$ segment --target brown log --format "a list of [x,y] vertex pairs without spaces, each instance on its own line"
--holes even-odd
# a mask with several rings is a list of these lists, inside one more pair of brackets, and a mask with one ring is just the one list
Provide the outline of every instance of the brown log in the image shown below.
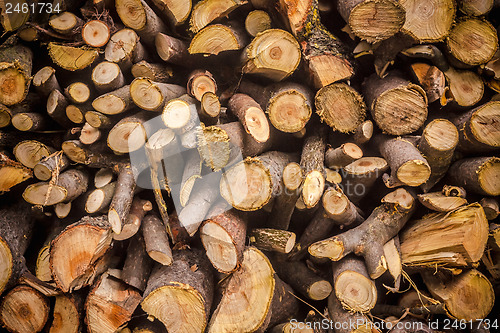
[[63,35],[74,35],[78,29],[80,29],[83,24],[82,20],[74,14],[70,12],[63,12],[52,16],[49,20],[49,26],[54,30],[59,33]]
[[122,29],[112,35],[105,49],[105,60],[111,62],[117,63],[122,69],[129,69],[132,65],[134,63],[138,62],[146,57],[146,51],[139,41],[139,37],[135,31],[130,29]]
[[49,333],[61,333],[65,332],[70,333],[78,333],[83,325],[81,318],[84,310],[83,307],[84,300],[81,294],[62,294],[55,297],[55,300],[53,312],[53,318]]
[[479,157],[475,158],[464,158],[452,164],[448,173],[453,184],[464,187],[468,191],[480,194],[493,196],[500,195],[500,183],[498,180],[498,170],[500,167],[500,159],[496,157]]
[[248,33],[249,34],[254,37],[259,33],[264,31],[270,29],[272,25],[271,19],[268,13],[262,10],[254,10],[247,14],[245,21],[245,28]]
[[111,30],[107,23],[103,21],[99,20],[91,20],[87,22],[82,28],[81,33],[82,37],[86,44],[92,47],[102,47],[106,45],[110,38]]
[[207,92],[217,93],[217,84],[215,79],[209,71],[205,70],[198,69],[193,71],[189,75],[187,83],[187,92],[190,96],[194,97],[199,101],[201,101],[202,96]]
[[249,234],[249,238],[250,244],[263,251],[271,251],[288,254],[293,248],[295,244],[296,235],[292,232],[284,230],[279,229],[263,228],[253,228]]
[[215,93],[209,92],[203,93],[200,103],[200,108],[199,113],[200,119],[207,125],[214,125],[218,123],[220,115],[222,111],[221,103],[219,99]]
[[[241,49],[247,45],[247,37],[244,30],[239,25],[231,24],[226,25],[220,24],[213,24],[207,26],[198,32],[196,34],[191,41],[188,50],[189,54],[217,55],[222,52]],[[215,42],[216,40],[220,42]]]
[[328,168],[333,169],[339,169],[344,167],[358,159],[363,157],[363,152],[356,144],[352,143],[346,143],[337,148],[329,147],[325,153],[325,164]]
[[131,239],[127,250],[127,254],[121,274],[121,279],[126,283],[142,292],[145,290],[149,276],[153,267],[153,261],[148,256],[143,238],[141,235],[137,235]]
[[33,84],[35,88],[38,93],[44,96],[48,96],[53,90],[62,90],[55,75],[55,69],[49,66],[46,66],[41,69],[34,75],[33,80]]
[[142,111],[134,115],[123,118],[116,124],[113,127],[109,132],[107,140],[108,146],[116,153],[121,154],[135,151],[141,148],[146,143],[146,127],[145,123],[154,115],[148,111]]
[[322,205],[327,216],[342,228],[351,225],[355,226],[363,221],[361,210],[353,204],[337,185],[334,187],[329,187],[324,193],[322,197]]
[[120,68],[117,63],[107,61],[103,61],[94,68],[92,72],[92,81],[95,87],[99,92],[103,93],[118,89],[125,85],[125,80]]
[[2,93],[0,96],[0,103],[9,106],[16,104],[24,100],[27,96],[32,68],[33,53],[30,49],[20,44],[11,46],[7,43],[0,48],[0,61],[2,65],[0,67],[0,87],[2,87]]
[[188,18],[192,8],[192,1],[190,0],[185,1],[181,0],[154,0],[153,3],[163,14],[167,16],[168,22],[175,26],[179,26],[186,22]]
[[480,204],[483,208],[485,215],[488,220],[493,220],[500,215],[500,205],[497,199],[493,197],[486,197],[482,199],[481,198]]
[[136,78],[140,77],[144,77],[149,79],[155,82],[166,83],[172,80],[174,73],[171,67],[167,66],[163,64],[155,63],[150,63],[144,60],[136,63],[132,66],[131,71],[132,75]]
[[85,47],[76,47],[58,43],[54,42],[50,42],[48,45],[49,54],[53,62],[62,68],[69,71],[75,71],[82,70],[92,65],[98,57],[99,53],[97,49]]
[[115,234],[120,234],[127,219],[133,200],[133,196],[136,186],[135,178],[131,166],[128,164],[124,164],[120,169],[117,179],[117,183],[113,197],[109,207],[108,218],[109,223],[112,229]]
[[68,106],[69,102],[59,90],[53,90],[49,95],[47,101],[47,114],[60,125],[67,128],[72,126],[73,123],[69,120],[66,114],[66,107]]
[[135,78],[130,85],[130,96],[135,104],[142,109],[150,111],[158,111],[162,110],[166,102],[174,98],[177,98],[186,93],[186,89],[178,85],[158,82],[154,82],[147,78]]
[[98,141],[101,137],[101,131],[97,128],[92,127],[89,123],[85,123],[80,133],[79,139],[83,144],[88,145],[92,144]]
[[322,126],[314,128],[311,134],[306,137],[302,150],[300,165],[303,171],[304,177],[301,196],[304,203],[307,208],[313,208],[319,201],[324,192],[326,172],[325,173],[324,163],[326,144],[326,128]]
[[467,204],[467,200],[464,198],[453,196],[447,196],[439,192],[431,192],[424,194],[419,194],[418,199],[422,205],[434,211],[441,212],[447,212],[452,211],[461,206]]
[[[339,300],[333,291],[328,298],[328,311],[330,318],[336,318],[336,322],[342,325],[334,326],[334,333],[344,333],[367,332],[380,333],[381,331],[373,326],[376,326],[364,315],[360,313],[346,310],[343,305]],[[343,325],[343,323],[347,323]]]
[[379,157],[363,157],[344,167],[342,176],[342,190],[354,204],[358,203],[361,199],[367,195],[377,179],[387,170],[388,166],[387,161]]
[[429,104],[447,97],[444,94],[447,92],[445,75],[440,69],[435,66],[430,65],[425,63],[418,62],[411,65],[411,71],[413,75],[417,80],[419,84],[423,88],[426,94]]
[[97,212],[104,213],[110,204],[113,197],[114,191],[115,193],[116,182],[112,182],[102,187],[95,189],[88,193],[87,199],[85,203],[85,211],[90,214],[96,213]]
[[65,88],[64,92],[67,98],[73,103],[78,103],[76,104],[84,103],[89,100],[91,92],[90,91],[89,87],[85,83],[81,82],[74,82]]
[[53,174],[58,174],[68,168],[70,164],[68,159],[61,150],[52,154],[41,159],[33,168],[33,172],[36,178],[42,181],[46,181],[52,178]]
[[189,59],[190,57],[188,50],[189,45],[184,41],[165,34],[158,33],[155,38],[155,44],[157,52],[161,59],[166,62],[175,64],[179,65],[188,66],[190,63]]
[[147,215],[143,220],[142,232],[144,237],[146,251],[150,258],[166,266],[172,265],[173,259],[165,227],[160,219],[154,215]]

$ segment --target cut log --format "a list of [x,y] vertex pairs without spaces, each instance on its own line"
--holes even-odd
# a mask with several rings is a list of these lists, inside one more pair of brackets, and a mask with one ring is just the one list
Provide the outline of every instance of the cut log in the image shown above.
[[206,70],[202,70],[198,69],[190,73],[188,78],[187,85],[187,92],[190,96],[194,97],[199,101],[201,101],[202,96],[207,92],[217,93],[217,84],[214,77],[210,72]]
[[250,232],[249,237],[250,244],[263,251],[270,251],[287,254],[292,250],[295,244],[296,235],[292,232],[284,230],[277,229],[263,228],[255,228]]
[[495,2],[494,0],[468,0],[464,1],[459,1],[459,7],[462,12],[467,15],[472,16],[480,16],[488,14],[489,11],[493,9]]
[[402,138],[386,138],[378,137],[377,139],[381,140],[379,146],[381,154],[387,161],[391,170],[391,175],[384,175],[384,182],[387,187],[391,188],[403,185],[412,186],[418,186],[424,184],[429,178],[431,174],[431,167],[427,161],[412,143]]
[[40,332],[43,328],[48,319],[50,308],[48,299],[39,292],[29,286],[23,285],[19,285],[4,295],[0,307],[0,320],[2,324],[8,331],[13,332],[25,333],[32,332]]
[[500,148],[500,101],[492,101],[475,108],[459,116],[453,120],[454,123],[457,127],[460,135],[458,149],[467,153],[476,152],[486,152],[498,149]]
[[283,261],[274,261],[273,266],[280,278],[287,283],[289,283],[292,288],[311,300],[322,300],[327,298],[332,291],[332,285],[326,280],[318,276],[303,263],[298,261],[293,262]]
[[25,112],[21,113],[18,113],[13,116],[11,121],[13,126],[20,131],[36,131],[43,130],[47,125],[47,119],[42,114],[30,112]]
[[143,111],[134,115],[123,118],[109,131],[107,142],[108,146],[116,153],[121,154],[135,151],[141,148],[146,142],[147,135],[146,132],[145,123],[150,119],[153,114],[147,111]]
[[297,68],[300,62],[301,57],[300,46],[295,38],[289,33],[280,29],[268,29],[258,34],[245,49],[242,54],[243,73],[259,75],[274,81],[280,81],[291,75]]
[[146,57],[146,51],[139,41],[139,37],[135,31],[130,29],[122,29],[112,35],[105,49],[105,60],[111,62],[117,63],[122,69],[129,69],[132,65],[134,63],[138,62]]
[[62,90],[55,75],[55,69],[49,66],[46,66],[41,69],[34,75],[33,80],[33,85],[38,93],[44,96],[48,96],[53,90]]
[[141,303],[141,296],[139,292],[113,276],[120,273],[112,272],[109,270],[103,274],[90,291],[85,302],[87,328],[89,333],[98,333],[96,332],[110,333],[115,332],[130,320],[136,308]]
[[[488,223],[482,208],[477,202],[468,206],[459,208],[449,213],[437,213],[426,215],[422,219],[411,222],[410,226],[401,233],[401,251],[403,264],[409,266],[419,266],[436,267],[434,265],[454,267],[466,267],[472,265],[480,260],[484,251],[488,237]],[[446,228],[447,232],[443,235],[442,228]]]
[[85,103],[90,97],[90,90],[86,83],[80,82],[75,82],[66,87],[65,90],[65,94],[71,102],[79,104],[80,103]]
[[131,99],[130,90],[130,86],[126,85],[116,90],[109,92],[98,97],[92,102],[92,105],[96,111],[109,115],[113,115],[122,113],[128,110],[134,106]]
[[449,35],[453,23],[454,23],[456,7],[454,1],[450,0],[433,0],[426,3],[422,3],[414,0],[405,0],[400,2],[406,13],[406,19],[402,28],[402,31],[414,37],[419,43],[428,42],[439,42]]
[[200,119],[202,121],[207,125],[214,125],[218,123],[220,114],[222,110],[220,101],[216,94],[211,92],[207,92],[202,95],[201,102],[199,113]]
[[115,121],[116,119],[103,114],[97,111],[87,111],[86,113],[85,111],[84,119],[86,123],[87,123],[91,126],[97,129],[108,129],[112,127],[116,123]]
[[81,19],[74,14],[70,12],[63,12],[57,15],[53,15],[49,20],[49,26],[55,31],[63,35],[74,35],[78,29],[80,29],[83,23],[82,19]]
[[178,26],[186,22],[191,12],[192,6],[192,0],[183,1],[185,0],[153,0],[153,4],[163,13],[168,17],[168,22],[175,26]]
[[191,13],[190,24],[190,30],[194,33],[198,32],[213,21],[228,15],[234,10],[240,6],[248,2],[244,0],[202,0],[197,3],[193,8]]
[[81,321],[81,317],[84,310],[83,305],[84,300],[82,295],[74,294],[63,294],[55,297],[55,300],[53,312],[53,319],[50,328],[49,333],[79,333],[83,325]]
[[434,102],[438,100],[442,101],[443,98],[446,99],[445,93],[447,92],[446,81],[444,73],[437,67],[430,65],[426,63],[422,63],[418,62],[411,65],[411,71],[413,75],[417,80],[419,85],[423,88],[426,94],[429,104]]
[[469,18],[460,21],[454,26],[446,40],[447,47],[451,55],[463,63],[474,66],[486,63],[493,57],[498,48],[498,39],[497,32],[493,26],[487,21],[476,18]]
[[72,202],[67,202],[69,203],[59,203],[54,205],[54,212],[58,218],[62,219],[68,216],[71,211],[72,206]]
[[132,75],[136,78],[140,77],[144,77],[149,79],[155,82],[166,83],[172,80],[174,73],[171,67],[167,66],[163,64],[155,63],[150,63],[144,60],[140,61],[132,66],[131,71]]
[[124,25],[135,30],[146,44],[153,45],[154,41],[155,35],[166,31],[167,29],[164,23],[144,0],[117,0],[115,3],[116,11]]
[[172,99],[177,98],[186,93],[186,89],[178,85],[158,82],[154,82],[147,78],[135,78],[130,85],[130,95],[134,103],[143,110],[154,111],[158,111],[162,110],[166,102]]
[[331,318],[336,318],[335,321],[339,323],[349,323],[347,324],[355,323],[352,325],[338,325],[334,326],[333,332],[338,333],[380,333],[381,331],[375,327],[374,323],[369,320],[365,315],[359,313],[346,310],[343,305],[339,300],[333,291],[328,298],[328,313]]
[[79,138],[80,142],[81,142],[86,145],[89,145],[96,142],[97,141],[101,138],[101,131],[97,128],[92,127],[89,123],[85,123],[81,130]]
[[66,156],[65,156],[61,150],[52,154],[41,159],[33,168],[33,172],[36,178],[42,181],[47,181],[52,178],[53,174],[59,175],[63,171],[69,167],[70,162]]
[[28,186],[23,193],[23,198],[28,202],[35,205],[49,206],[59,203],[67,203],[72,201],[87,191],[88,185],[88,176],[87,172],[81,169],[70,169],[60,174],[54,178],[54,181],[36,183]]
[[160,219],[154,215],[147,215],[143,221],[142,232],[144,237],[146,253],[154,260],[165,266],[171,266],[173,261],[172,252],[170,248],[169,242],[165,227]]
[[334,261],[338,261],[347,255],[353,252],[364,257],[369,274],[372,279],[380,277],[387,269],[387,264],[382,247],[398,233],[409,219],[416,207],[414,198],[405,189],[399,189],[386,195],[382,200],[382,205],[378,206],[372,213],[360,226],[322,241],[317,242],[311,245],[308,250],[311,255],[320,258],[329,258]]
[[98,20],[91,20],[86,23],[83,27],[81,33],[82,37],[86,44],[92,47],[102,47],[106,45],[110,38],[110,28],[106,22]]
[[315,100],[316,111],[323,121],[335,131],[345,133],[355,131],[365,118],[366,112],[366,107],[360,94],[345,83],[333,83],[322,88],[316,93]]
[[423,155],[431,168],[431,173],[428,180],[420,187],[426,192],[429,190],[445,176],[453,157],[453,154],[458,143],[459,136],[458,132],[453,124],[447,120],[443,119],[436,119],[427,124],[417,146],[419,150]]
[[234,94],[228,102],[228,105],[234,115],[236,115],[244,127],[247,133],[251,135],[257,142],[265,142],[269,139],[270,135],[269,123],[263,111],[260,107],[258,103],[249,96],[244,94]]
[[6,155],[0,152],[0,193],[6,192],[16,185],[27,180],[32,177],[32,171],[20,163],[12,160]]
[[377,290],[374,282],[369,276],[365,265],[362,259],[355,257],[357,256],[350,255],[333,264],[333,278],[335,294],[342,304],[345,309],[352,312],[358,312],[365,313],[371,310],[377,302]]
[[260,10],[254,10],[247,14],[245,21],[245,28],[249,35],[255,37],[258,33],[262,32],[271,28],[272,24],[271,18],[267,12]]
[[19,44],[14,46],[2,46],[0,49],[0,103],[9,106],[16,104],[24,100],[27,95],[31,80],[30,80],[32,68],[33,53],[32,53],[31,49]]
[[87,199],[85,203],[85,211],[90,214],[96,213],[97,212],[104,213],[110,204],[113,197],[116,185],[116,182],[112,182],[100,188],[93,190],[88,194]]
[[98,91],[103,93],[118,89],[125,85],[125,80],[120,68],[117,64],[113,62],[103,61],[94,68],[92,72],[92,81],[95,87]]
[[72,127],[73,122],[69,120],[66,114],[66,109],[69,103],[67,99],[64,96],[61,91],[57,90],[53,90],[48,97],[46,106],[47,110],[47,114],[60,125],[67,128]]
[[464,321],[483,319],[491,312],[494,304],[494,290],[489,280],[481,273],[475,269],[471,269],[457,276],[451,278],[447,278],[440,275],[435,276],[431,274],[427,273],[423,275],[424,281],[428,289],[435,298],[444,303],[446,313],[449,317]]
[[325,153],[325,164],[328,168],[333,169],[340,169],[350,164],[359,158],[363,157],[363,152],[356,144],[352,143],[346,143],[337,148],[329,147]]
[[195,99],[185,94],[177,98],[170,98],[163,109],[161,117],[166,127],[172,130],[172,133],[176,132],[178,134],[182,135],[193,130],[195,127],[200,125],[200,121],[198,117],[198,107]]
[[468,191],[484,195],[495,196],[500,195],[500,158],[496,157],[478,157],[474,158],[464,158],[452,164],[448,173],[453,184],[464,187]]
[[141,235],[137,235],[131,239],[127,250],[127,254],[121,274],[121,280],[142,292],[145,290],[154,262],[148,256],[143,238]]
[[204,332],[209,316],[212,303],[214,285],[210,264],[200,250],[182,250],[174,252],[174,260],[172,266],[157,266],[150,277],[141,306],[143,310],[163,323],[169,332]]
[[108,219],[112,229],[115,234],[120,234],[126,221],[133,201],[133,197],[136,186],[135,178],[131,166],[128,164],[123,164],[120,168],[113,198],[110,204],[108,214]]
[[155,44],[157,52],[161,59],[166,62],[175,64],[183,66],[188,66],[190,63],[189,59],[190,57],[188,50],[189,45],[184,41],[165,34],[160,33],[155,36]]
[[300,165],[304,175],[304,179],[302,187],[302,192],[301,197],[307,209],[316,206],[324,192],[326,172],[325,173],[324,163],[326,144],[326,127],[322,126],[320,127],[316,127],[311,134],[306,137],[302,150]]
[[419,86],[412,83],[403,78],[400,73],[392,72],[381,78],[374,74],[367,78],[363,84],[363,91],[366,102],[376,123],[385,133],[395,135],[402,135],[411,133],[422,127],[427,117],[427,99],[425,91]]
[[136,234],[139,230],[143,219],[146,214],[153,209],[152,203],[150,201],[137,198],[134,198],[130,208],[129,213],[120,233],[120,234],[113,233],[113,239],[118,240],[124,240],[130,238]]
[[353,142],[358,145],[361,145],[366,143],[372,138],[373,132],[373,127],[374,129],[373,122],[370,120],[366,120],[357,127],[353,134]]
[[57,43],[51,41],[48,45],[49,54],[54,63],[64,69],[70,71],[74,71],[81,70],[88,67],[92,65],[99,55],[99,51],[97,49],[85,47],[75,47]]
[[322,199],[322,205],[327,216],[342,228],[351,225],[355,226],[364,220],[362,216],[359,208],[354,205],[342,191],[339,186],[328,188],[324,193]]
[[247,45],[247,38],[244,31],[238,26],[232,25],[214,24],[205,27],[196,34],[191,41],[188,50],[190,54],[217,55],[222,52],[233,50],[239,50],[243,48]]
[[354,204],[358,203],[361,199],[367,195],[377,179],[388,169],[388,165],[387,161],[379,157],[363,157],[344,167],[342,181],[342,190]]
[[378,1],[372,1],[358,0],[354,1],[348,0],[342,0],[337,2],[337,10],[349,26],[352,32],[358,37],[371,43],[379,42],[392,36],[399,31],[405,22],[405,10],[400,3],[388,0]]
[[434,211],[441,212],[447,212],[455,210],[459,207],[467,204],[467,200],[464,198],[453,196],[447,196],[439,192],[430,192],[432,193],[420,194],[418,195],[418,199],[422,205]]
[[497,199],[493,197],[486,197],[482,199],[481,198],[480,204],[483,208],[485,215],[488,220],[493,220],[497,218],[500,213],[500,205]]

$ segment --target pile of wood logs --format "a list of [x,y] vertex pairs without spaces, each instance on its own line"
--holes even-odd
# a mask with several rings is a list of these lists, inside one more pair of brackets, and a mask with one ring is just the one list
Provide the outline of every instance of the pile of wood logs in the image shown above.
[[500,328],[500,99],[499,0],[63,0],[49,1],[17,0],[0,3],[0,136],[0,324],[11,332],[170,332],[272,332],[438,332],[494,332]]

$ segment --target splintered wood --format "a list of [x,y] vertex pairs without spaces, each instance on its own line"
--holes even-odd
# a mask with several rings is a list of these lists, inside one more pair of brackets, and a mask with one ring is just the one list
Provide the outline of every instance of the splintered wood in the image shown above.
[[499,46],[500,0],[62,0],[46,3],[17,0],[0,2],[0,236],[0,323],[8,332],[229,333],[237,332],[378,333],[496,332],[500,326],[500,51]]

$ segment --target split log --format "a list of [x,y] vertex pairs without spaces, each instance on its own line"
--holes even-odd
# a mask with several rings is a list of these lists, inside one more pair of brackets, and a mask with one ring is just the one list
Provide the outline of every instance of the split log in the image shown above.
[[326,172],[325,171],[324,164],[326,144],[326,127],[322,126],[320,127],[316,127],[310,135],[306,137],[302,150],[300,166],[303,171],[304,178],[301,197],[307,209],[316,206],[324,192]]
[[363,91],[366,102],[374,120],[379,127],[383,132],[394,135],[402,135],[411,133],[422,127],[427,117],[427,99],[425,91],[419,86],[412,83],[403,78],[399,72],[392,72],[381,78],[374,74],[367,78],[363,84]]
[[130,85],[130,95],[134,103],[143,110],[154,111],[158,111],[162,110],[166,102],[172,99],[177,98],[186,93],[186,89],[178,85],[158,82],[154,82],[147,78],[135,78]]
[[368,194],[371,189],[378,178],[388,169],[388,165],[387,161],[379,157],[363,157],[355,161],[344,167],[341,186],[343,191],[353,203],[357,203]]
[[97,58],[99,54],[98,49],[90,48],[85,46],[81,47],[75,47],[57,43],[51,41],[48,45],[49,54],[54,63],[66,70],[71,71],[75,71],[82,70],[92,65]]
[[[157,266],[150,276],[141,306],[143,310],[163,323],[169,332],[203,332],[207,324],[212,303],[213,293],[213,277],[209,261],[203,255],[200,250],[182,250],[174,252],[174,260],[172,266]],[[165,312],[165,307],[171,310]]]
[[150,63],[144,60],[140,61],[132,66],[131,71],[132,75],[136,78],[140,77],[144,77],[149,79],[155,82],[166,83],[172,80],[174,74],[172,68],[163,64],[155,63]]
[[469,65],[474,66],[486,63],[493,57],[498,48],[498,39],[496,29],[487,21],[476,18],[469,18],[461,20],[454,26],[446,40],[446,45],[451,55],[463,63]]
[[30,185],[26,188],[23,194],[23,198],[28,202],[35,205],[49,206],[59,203],[67,203],[72,201],[87,191],[88,187],[88,174],[83,169],[70,169],[58,175],[54,182],[41,182]]
[[429,104],[434,102],[438,100],[443,104],[443,99],[447,99],[445,94],[448,92],[448,88],[446,86],[446,79],[444,74],[438,67],[430,65],[426,63],[419,62],[411,64],[411,71],[413,75],[417,80],[418,84],[423,88],[426,93],[427,98]]
[[161,220],[156,215],[147,215],[143,220],[142,232],[143,234],[145,245],[145,249],[150,258],[163,265],[168,266],[172,265],[173,259],[165,226],[163,224]]
[[32,171],[20,163],[12,160],[6,155],[0,152],[0,193],[6,192],[16,185],[25,181],[32,177]]
[[426,192],[429,190],[445,176],[453,157],[453,154],[458,143],[459,137],[458,132],[452,123],[444,119],[436,119],[427,124],[417,145],[418,149],[423,155],[430,166],[431,172],[429,179],[420,187]]
[[[106,269],[107,264],[104,255],[109,250],[112,239],[110,226],[105,216],[91,217],[86,216],[79,221],[66,227],[51,243],[50,252],[50,264],[52,275],[57,286],[65,292],[77,290],[88,285],[92,284],[95,278]],[[74,246],[74,244],[79,244],[79,246]]]
[[120,234],[113,233],[113,239],[118,240],[123,240],[128,239],[132,237],[137,234],[141,226],[143,218],[147,213],[153,209],[152,203],[147,200],[143,200],[136,197],[133,200],[127,217],[121,230]]
[[86,313],[85,319],[89,333],[100,332],[110,333],[115,332],[126,323],[130,320],[136,308],[141,303],[141,296],[138,291],[128,286],[117,278],[112,276],[119,273],[108,271],[103,274],[90,291],[87,297],[85,305]]
[[95,87],[99,92],[103,93],[118,89],[125,85],[125,80],[120,68],[119,65],[113,62],[103,61],[93,68],[91,78],[93,83]]
[[416,206],[412,195],[403,189],[399,189],[386,195],[382,200],[382,205],[378,206],[366,220],[359,226],[345,232],[322,241],[317,242],[309,246],[309,253],[314,256],[320,258],[329,258],[334,261],[338,261],[347,255],[353,252],[364,257],[369,274],[372,279],[380,277],[387,269],[387,264],[382,247],[392,238],[397,234],[410,218]]
[[496,157],[478,157],[474,158],[465,158],[455,162],[450,168],[448,174],[452,183],[463,187],[467,190],[479,194],[493,196],[500,195],[500,183],[498,178],[500,166],[500,159]]
[[144,59],[147,55],[145,49],[139,41],[139,37],[134,30],[128,29],[121,29],[112,35],[105,49],[105,60],[111,62],[117,63],[122,69],[129,69],[132,65],[132,64]]
[[[472,265],[481,259],[488,237],[488,223],[482,207],[477,203],[458,208],[448,213],[437,213],[426,215],[422,219],[411,222],[410,226],[401,233],[401,251],[403,263],[408,266],[423,266],[432,267],[436,265],[454,267],[466,267]],[[442,228],[446,228],[447,232],[443,235]],[[473,235],[470,230],[474,230]]]
[[192,39],[188,49],[189,54],[217,55],[222,52],[233,50],[239,50],[247,45],[247,38],[243,29],[239,26],[232,24],[229,25],[217,24],[207,26],[198,32]]
[[247,81],[243,81],[239,86],[239,90],[243,93],[247,94],[257,101],[269,116],[269,120],[275,128],[283,132],[292,133],[298,132],[303,129],[310,118],[312,113],[312,92],[305,86],[296,83],[286,82],[271,85],[265,88],[251,83]]
[[424,4],[418,1],[412,0],[406,0],[400,2],[406,13],[406,19],[402,28],[403,32],[412,36],[420,43],[427,42],[438,42],[444,40],[449,34],[455,19],[456,6],[454,1],[450,0],[434,0]]
[[259,33],[264,31],[270,29],[272,25],[271,19],[268,13],[262,10],[253,10],[246,16],[245,23],[245,28],[248,34],[254,37]]
[[391,170],[391,175],[384,175],[384,182],[387,187],[391,188],[403,185],[412,186],[418,186],[427,182],[431,174],[431,167],[427,161],[412,143],[402,138],[387,138],[379,137],[379,147],[381,154],[387,161]]
[[56,296],[53,311],[53,319],[50,328],[49,333],[79,333],[83,325],[81,318],[84,310],[83,307],[84,300],[81,294],[62,294]]
[[316,111],[322,120],[334,130],[344,133],[355,131],[364,119],[366,114],[366,106],[361,95],[351,87],[344,83],[334,83],[323,87],[316,93],[315,100]]
[[57,90],[61,91],[61,88],[55,75],[55,69],[49,66],[46,66],[41,69],[34,75],[33,80],[33,85],[38,93],[44,96],[48,96],[53,90]]
[[22,200],[15,204],[11,204],[4,198],[4,204],[0,211],[0,262],[1,266],[0,275],[0,293],[14,285],[25,269],[23,256],[29,244],[33,228],[33,218],[29,213],[29,209]]
[[247,227],[245,216],[234,210],[228,210],[214,216],[214,213],[209,213],[210,217],[204,221],[200,229],[200,238],[205,249],[208,258],[216,270],[223,273],[231,273],[240,267],[243,259],[243,253],[245,245]]
[[10,106],[18,103],[24,100],[27,95],[31,80],[30,80],[32,68],[33,53],[29,48],[19,44],[12,46],[7,43],[0,47],[0,87],[2,87],[0,97],[0,104]]
[[486,318],[492,309],[494,304],[494,293],[493,288],[489,280],[481,273],[474,268],[450,279],[439,274],[435,276],[429,273],[423,274],[424,283],[425,283],[432,296],[443,302],[446,313],[449,317],[467,321]]
[[130,93],[130,88],[129,84],[115,90],[102,95],[96,98],[92,103],[93,108],[97,111],[109,115],[114,115],[122,113],[128,110],[133,107],[132,99]]
[[365,313],[371,310],[377,302],[377,290],[374,282],[369,276],[363,260],[352,255],[350,255],[333,264],[333,278],[335,294],[338,299],[346,310],[353,312],[358,312]]
[[263,251],[271,251],[288,254],[293,248],[295,244],[296,235],[292,232],[284,230],[277,229],[263,228],[255,228],[250,231],[249,238],[250,244]]
[[47,181],[51,179],[54,173],[58,175],[63,171],[69,167],[70,163],[68,159],[61,150],[43,158],[33,167],[33,172],[36,178],[42,181]]
[[379,42],[392,36],[399,31],[405,22],[405,9],[401,3],[386,0],[377,2],[360,0],[353,1],[347,0],[342,0],[337,2],[337,8],[339,13],[349,26],[352,32],[358,37],[371,43]]
[[350,164],[359,158],[363,157],[363,152],[356,144],[352,143],[346,143],[337,148],[330,147],[326,150],[325,155],[325,164],[328,168],[333,169],[340,169]]
[[8,331],[24,333],[31,332],[38,332],[42,330],[48,320],[50,308],[48,300],[41,293],[30,287],[25,285],[19,285],[3,296],[0,306],[0,320],[2,324]]
[[418,199],[422,205],[434,211],[441,212],[447,212],[452,211],[463,205],[467,204],[467,200],[464,198],[453,196],[447,196],[439,192],[430,192],[432,193],[420,194],[418,195]]
[[168,22],[175,26],[178,26],[186,22],[191,12],[192,6],[192,1],[190,0],[185,1],[179,0],[153,0],[153,4],[163,13],[168,17]]
[[342,228],[352,225],[357,226],[363,219],[360,209],[353,204],[338,186],[327,188],[322,197],[322,205],[327,216]]
[[247,2],[243,0],[226,0],[222,1],[214,0],[204,0],[198,2],[193,8],[191,13],[190,22],[190,31],[196,33],[209,24],[213,21],[228,15],[234,10],[241,6]]
[[[268,29],[257,35],[242,53],[243,73],[248,74],[254,74],[276,81],[280,81],[291,75],[297,68],[301,60],[300,46],[295,38],[289,32],[279,29]],[[261,51],[265,48],[265,52]]]

